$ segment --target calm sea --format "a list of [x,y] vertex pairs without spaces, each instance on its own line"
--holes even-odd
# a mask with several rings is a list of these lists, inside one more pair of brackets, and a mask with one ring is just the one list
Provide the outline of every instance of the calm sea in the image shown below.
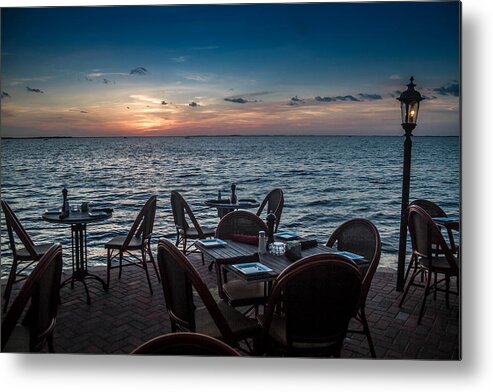
[[[35,242],[59,241],[65,246],[65,265],[70,266],[70,228],[44,222],[40,216],[45,209],[61,207],[62,187],[67,186],[71,205],[87,201],[98,207],[110,207],[114,209],[113,217],[108,221],[88,226],[90,265],[105,265],[104,243],[116,234],[126,234],[142,204],[153,194],[159,196],[155,227],[155,239],[161,236],[174,237],[175,231],[169,198],[171,189],[180,191],[192,207],[201,224],[215,225],[218,221],[217,212],[204,205],[204,200],[217,197],[218,189],[228,196],[231,183],[236,182],[238,198],[255,198],[260,201],[273,188],[280,187],[284,190],[285,204],[280,228],[312,236],[324,243],[337,226],[353,217],[364,217],[374,221],[382,237],[382,267],[395,269],[397,260],[402,171],[403,137],[350,137],[316,136],[274,137],[177,137],[49,139],[1,140],[1,184],[2,198],[8,201]],[[436,202],[450,215],[459,217],[460,179],[460,141],[458,137],[414,137],[413,142],[411,189],[410,199],[425,198]],[[3,277],[9,269],[10,256],[4,222],[2,217],[1,255]]]

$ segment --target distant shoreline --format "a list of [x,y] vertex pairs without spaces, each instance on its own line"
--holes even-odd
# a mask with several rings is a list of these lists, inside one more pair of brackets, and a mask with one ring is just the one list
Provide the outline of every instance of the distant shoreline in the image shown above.
[[[225,135],[166,135],[144,136],[46,136],[24,137],[0,137],[0,140],[27,140],[60,139],[108,139],[153,138],[212,138],[235,137],[239,138],[248,137],[393,137],[402,138],[402,135],[335,135],[313,134],[302,135],[278,134],[241,135],[235,134]],[[461,135],[413,135],[414,137],[425,138],[430,137],[457,138]]]

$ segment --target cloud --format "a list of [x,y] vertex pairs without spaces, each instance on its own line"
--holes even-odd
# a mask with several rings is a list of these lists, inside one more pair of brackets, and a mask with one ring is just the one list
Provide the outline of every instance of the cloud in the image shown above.
[[82,110],[80,110],[80,113],[86,114],[89,112]]
[[11,98],[10,94],[9,94],[6,92],[2,91],[1,94],[1,99],[6,98]]
[[358,96],[362,98],[364,100],[381,100],[382,98],[382,96],[378,94],[371,94],[359,93]]
[[135,68],[130,71],[130,75],[145,75],[149,72],[148,71],[146,68],[142,67],[138,67],[136,68]]
[[[352,102],[360,102],[367,101],[380,100],[384,98],[379,94],[374,94],[360,93],[356,96],[352,95],[348,95],[328,96],[324,97],[318,96],[314,99],[319,102],[343,102],[347,101]],[[298,102],[292,99],[291,105],[295,104]],[[298,97],[293,97],[296,98]]]
[[397,74],[393,74],[389,76],[389,79],[394,80],[400,80],[401,78],[401,76]]
[[41,90],[36,88],[29,88],[31,87],[26,86],[26,90],[30,92],[37,93],[43,93],[45,92]]
[[183,75],[183,78],[194,81],[201,82],[206,82],[210,81],[213,77],[213,75],[209,74],[188,73],[187,73]]
[[186,62],[189,58],[189,56],[179,56],[171,58],[171,60],[177,63],[182,63]]
[[226,97],[228,98],[224,98],[224,101],[235,103],[245,104],[246,103],[255,103],[259,101],[257,100],[248,100],[244,98],[240,97]]
[[289,105],[296,106],[294,105],[299,105],[305,102],[303,99],[298,98],[298,96],[295,96],[291,98],[289,102]]
[[169,105],[167,104],[169,103],[164,100],[162,100],[161,103],[161,105]]
[[189,103],[189,106],[192,107],[196,107],[200,106],[199,104],[194,101],[193,101]]
[[436,88],[433,89],[433,91],[440,95],[445,96],[459,96],[459,84],[457,83],[448,83],[450,84]]
[[114,81],[109,80],[105,78],[104,79],[103,77],[102,82],[107,85],[110,84],[116,84],[116,82]]
[[218,47],[220,46],[211,45],[210,46],[194,47],[190,48],[190,50],[194,50],[198,51],[203,50],[212,50],[220,48]]
[[315,97],[315,100],[321,102],[331,102],[344,101],[348,101],[359,102],[360,100],[355,97],[351,95],[346,95],[344,96],[324,97],[319,96]]

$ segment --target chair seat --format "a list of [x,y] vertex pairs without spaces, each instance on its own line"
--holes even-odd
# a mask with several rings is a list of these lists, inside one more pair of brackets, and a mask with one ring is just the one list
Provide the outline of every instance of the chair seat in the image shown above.
[[[190,227],[186,229],[185,230],[185,234],[187,238],[194,239],[200,238],[200,237],[196,228],[195,230],[195,227]],[[210,227],[205,226],[201,226],[201,228],[203,232],[205,237],[210,237],[215,235],[215,229]]]
[[9,338],[6,345],[2,351],[3,352],[21,353],[25,353],[30,352],[29,346],[30,336],[30,331],[28,327],[23,325],[19,325],[15,327],[15,328]]
[[[123,247],[123,243],[124,243],[127,237],[126,235],[121,235],[115,237],[106,243],[105,246],[106,249],[119,249]],[[138,249],[142,248],[142,238],[140,237],[133,237],[130,242],[128,248],[129,249]]]
[[[451,273],[452,270],[449,263],[446,258],[447,257],[441,256],[437,256],[439,257],[433,257],[431,260],[431,266],[432,271],[442,273]],[[427,268],[429,268],[430,264],[430,259],[424,258],[420,258],[419,262],[423,266]],[[458,267],[459,263],[458,258],[453,257]]]
[[[261,330],[258,322],[254,319],[248,318],[238,311],[224,302],[223,300],[217,303],[219,309],[225,318],[233,333],[235,339],[240,340],[250,337],[257,336]],[[200,333],[220,339],[223,338],[217,326],[212,318],[206,308],[200,308],[195,311],[196,332]]]
[[258,305],[265,304],[267,300],[265,287],[265,283],[258,283],[248,284],[240,280],[232,280],[223,284],[223,290],[228,299],[229,304],[234,307],[239,306]]
[[[47,243],[45,244],[35,245],[34,248],[36,252],[40,257],[44,255],[50,248],[50,247],[54,245],[54,243]],[[17,255],[18,259],[25,260],[32,260],[32,258],[28,251],[24,248],[22,248],[17,251]]]

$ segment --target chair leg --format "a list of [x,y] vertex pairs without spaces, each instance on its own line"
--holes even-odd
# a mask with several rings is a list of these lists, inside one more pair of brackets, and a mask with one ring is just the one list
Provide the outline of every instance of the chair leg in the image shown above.
[[364,332],[367,338],[368,343],[370,351],[372,358],[376,358],[376,355],[369,327],[366,316],[365,308],[363,305],[360,310],[360,317],[363,327]]
[[110,280],[111,261],[111,253],[109,248],[107,251],[107,268],[106,285],[108,290],[109,290]]
[[414,281],[415,277],[422,271],[416,269],[412,274],[410,279],[408,283],[402,296],[401,300],[399,304],[399,308],[400,306],[401,308],[405,298],[406,297],[411,286]]
[[160,282],[161,282],[160,274],[159,274],[153,255],[151,250],[150,241],[148,244],[147,250],[149,254],[150,260],[152,264],[156,274],[159,283]]
[[414,253],[411,257],[406,273],[404,278],[404,282],[406,282],[410,271],[412,267],[413,268],[414,266],[414,271],[416,268],[415,261],[415,257]]
[[48,349],[50,353],[55,353],[54,346],[53,336],[53,332],[47,336],[47,341]]
[[446,304],[446,308],[449,309],[450,309],[449,297],[450,285],[450,277],[451,276],[447,275],[445,277],[446,290],[445,294]]
[[431,271],[428,271],[428,273],[426,276],[425,291],[423,301],[420,310],[418,321],[417,323],[420,324],[422,317],[424,313],[425,303],[426,305],[426,300],[430,290],[431,275]]
[[4,299],[4,305],[3,312],[6,312],[8,305],[11,292],[13,285],[15,281],[17,268],[17,260],[14,258],[9,275],[7,283],[5,289],[3,297]]
[[123,256],[123,252],[121,251],[119,251],[119,274],[118,279],[121,279],[122,273],[122,266]]
[[142,252],[142,260],[143,268],[145,272],[151,295],[153,295],[153,291],[147,266],[146,255],[145,249],[143,247]]
[[434,295],[433,299],[436,300],[437,296],[437,290],[438,292],[437,287],[438,289],[437,284],[437,275],[439,274],[435,273],[434,276],[434,285],[435,289],[434,291]]

